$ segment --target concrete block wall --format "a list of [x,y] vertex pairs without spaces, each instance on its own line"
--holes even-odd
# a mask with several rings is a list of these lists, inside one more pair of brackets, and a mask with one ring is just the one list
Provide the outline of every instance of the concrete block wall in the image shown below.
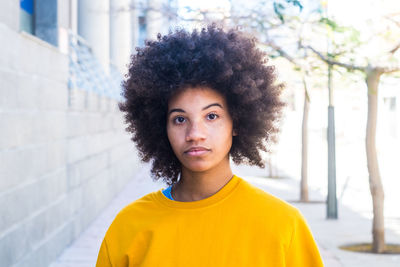
[[19,32],[13,27],[12,16],[8,16],[6,22],[1,21],[5,14],[3,8],[9,8],[8,12],[20,12],[5,0],[0,7],[0,91],[0,266],[48,266],[88,225],[133,176],[140,164],[134,147],[129,136],[124,130],[123,118],[117,107],[117,101],[80,90],[69,90],[67,86],[68,76],[68,57],[52,46],[31,35]]
[[18,30],[19,26],[19,18],[18,13],[19,15],[19,9],[20,1],[3,1],[0,5],[0,22],[14,30]]

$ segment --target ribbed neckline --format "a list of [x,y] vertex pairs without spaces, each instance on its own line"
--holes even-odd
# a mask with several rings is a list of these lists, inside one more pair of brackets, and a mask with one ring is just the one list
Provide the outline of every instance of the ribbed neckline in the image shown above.
[[172,200],[166,197],[163,193],[161,189],[153,193],[153,196],[155,200],[164,205],[172,208],[181,209],[193,209],[206,207],[214,204],[220,201],[226,197],[233,192],[233,191],[239,184],[243,180],[239,177],[234,174],[230,181],[213,195],[207,198],[201,200],[188,202],[184,202],[180,201]]

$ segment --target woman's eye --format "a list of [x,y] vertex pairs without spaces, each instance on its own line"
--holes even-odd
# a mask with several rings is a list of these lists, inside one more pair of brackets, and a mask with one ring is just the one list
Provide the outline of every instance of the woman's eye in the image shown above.
[[180,116],[179,116],[175,118],[174,119],[174,123],[180,124],[184,122],[185,120],[185,118]]
[[207,119],[211,120],[215,120],[218,116],[217,114],[211,113],[207,115]]

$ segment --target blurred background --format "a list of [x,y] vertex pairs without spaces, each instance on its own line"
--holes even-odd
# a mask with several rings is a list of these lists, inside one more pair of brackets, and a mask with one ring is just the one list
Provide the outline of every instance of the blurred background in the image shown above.
[[[400,2],[396,0],[324,0],[202,0],[16,0],[0,1],[0,266],[94,266],[102,238],[116,213],[123,207],[141,196],[165,186],[161,181],[153,182],[149,175],[149,166],[140,162],[117,105],[121,98],[121,82],[126,74],[131,54],[147,40],[155,40],[158,33],[165,34],[177,27],[200,29],[213,22],[227,29],[234,27],[256,37],[259,49],[266,51],[269,57],[268,63],[276,66],[278,81],[287,85],[281,95],[288,104],[279,123],[281,128],[276,144],[268,144],[269,153],[265,153],[266,169],[235,165],[235,172],[256,185],[290,202],[303,212],[319,245],[326,266],[400,266],[399,250],[393,245],[400,244],[400,153]],[[364,253],[341,250],[341,246],[364,244]]]

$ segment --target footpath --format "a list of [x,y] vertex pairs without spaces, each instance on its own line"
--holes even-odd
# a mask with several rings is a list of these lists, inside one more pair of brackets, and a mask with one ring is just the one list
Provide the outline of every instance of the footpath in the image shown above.
[[[400,267],[400,255],[378,255],[366,253],[358,253],[341,250],[339,246],[350,244],[371,242],[371,220],[364,217],[338,202],[338,210],[339,218],[335,220],[326,220],[326,207],[323,196],[313,191],[309,192],[311,203],[300,203],[296,201],[299,197],[299,188],[298,181],[290,178],[283,178],[273,179],[263,177],[267,171],[245,166],[233,166],[234,173],[256,186],[284,200],[297,207],[305,217],[318,244],[325,266],[330,267]],[[149,166],[145,165],[125,188],[81,235],[78,239],[68,247],[50,267],[86,267],[95,266],[98,251],[104,235],[115,216],[121,209],[133,201],[148,193],[158,190],[166,186],[161,182],[153,182],[149,175]],[[400,235],[390,230],[386,230],[386,242],[400,244]]]

